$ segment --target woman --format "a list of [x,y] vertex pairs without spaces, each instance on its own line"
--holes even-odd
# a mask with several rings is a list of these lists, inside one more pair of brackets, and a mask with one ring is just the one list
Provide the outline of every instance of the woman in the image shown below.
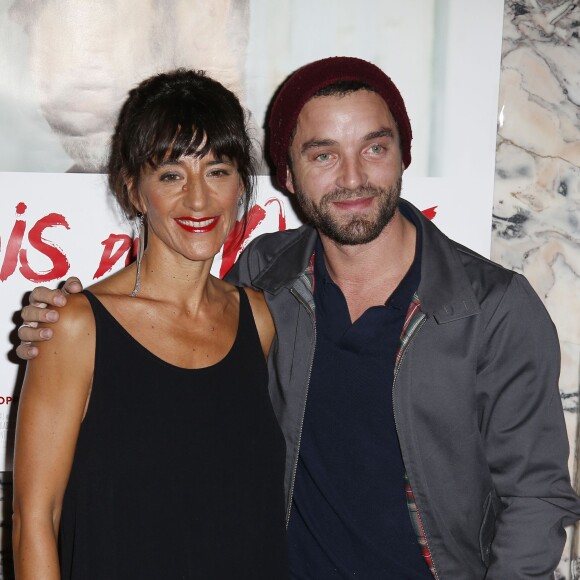
[[146,250],[135,263],[71,299],[61,314],[53,341],[29,364],[19,405],[14,468],[14,547],[16,574],[19,579],[57,578],[102,579],[279,579],[287,576],[284,529],[284,441],[268,398],[266,358],[273,336],[273,324],[261,293],[239,289],[210,275],[211,263],[234,225],[240,204],[247,211],[253,187],[253,165],[242,107],[232,93],[202,73],[180,70],[150,78],[131,91],[119,115],[109,161],[109,185],[128,217],[142,216],[148,230]]

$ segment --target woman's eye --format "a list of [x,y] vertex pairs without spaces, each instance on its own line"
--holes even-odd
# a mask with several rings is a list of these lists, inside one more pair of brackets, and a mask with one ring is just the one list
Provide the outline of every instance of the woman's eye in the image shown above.
[[180,179],[180,175],[176,173],[170,172],[169,173],[165,173],[160,176],[160,180],[165,182],[169,182],[176,181]]
[[209,175],[213,177],[218,177],[227,176],[230,174],[228,170],[222,168],[220,169],[214,169],[209,172]]

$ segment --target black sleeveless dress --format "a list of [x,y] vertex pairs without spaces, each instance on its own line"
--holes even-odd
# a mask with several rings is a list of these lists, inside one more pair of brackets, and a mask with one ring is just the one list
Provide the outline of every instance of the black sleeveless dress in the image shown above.
[[234,344],[223,360],[208,368],[188,370],[164,362],[135,341],[91,293],[85,291],[96,320],[96,354],[93,386],[88,410],[81,427],[71,473],[64,499],[59,542],[62,578],[80,580],[161,580],[184,579],[209,580],[275,580],[287,578],[284,493],[285,442],[269,400],[267,370],[246,292],[240,289],[239,326]]

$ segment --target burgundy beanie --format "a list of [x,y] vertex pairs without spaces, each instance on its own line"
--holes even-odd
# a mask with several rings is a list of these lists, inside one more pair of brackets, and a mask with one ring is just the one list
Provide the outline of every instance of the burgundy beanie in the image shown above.
[[280,88],[272,104],[269,120],[270,140],[269,152],[276,169],[276,174],[279,184],[285,189],[288,150],[291,136],[295,129],[299,114],[306,103],[320,90],[338,81],[359,81],[369,85],[385,100],[397,125],[401,142],[402,161],[407,168],[411,161],[411,150],[412,130],[403,100],[398,89],[389,77],[375,65],[361,59],[352,57],[330,57],[305,65],[293,73]]

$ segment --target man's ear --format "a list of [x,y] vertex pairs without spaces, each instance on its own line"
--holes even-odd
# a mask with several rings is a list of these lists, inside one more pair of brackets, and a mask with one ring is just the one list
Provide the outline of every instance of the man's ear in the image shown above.
[[286,169],[287,173],[286,174],[286,179],[285,184],[286,188],[289,192],[294,194],[295,192],[293,180],[292,173],[289,166],[287,166]]

